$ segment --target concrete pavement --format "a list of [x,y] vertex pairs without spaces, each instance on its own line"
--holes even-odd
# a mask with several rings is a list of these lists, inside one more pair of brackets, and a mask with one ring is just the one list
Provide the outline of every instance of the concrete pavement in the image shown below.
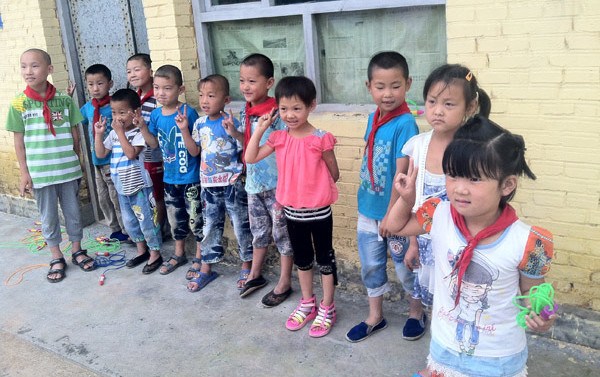
[[[239,266],[221,265],[214,268],[222,275],[199,293],[187,293],[184,275],[189,264],[168,275],[142,275],[141,268],[108,271],[104,287],[97,284],[102,269],[85,273],[70,263],[65,281],[57,284],[46,283],[47,266],[27,271],[18,285],[15,275],[7,284],[6,279],[22,267],[48,263],[51,258],[46,252],[31,253],[20,240],[29,235],[27,229],[33,227],[33,219],[0,213],[0,274],[3,282],[0,291],[0,376],[336,376],[349,375],[372,376],[408,376],[425,365],[430,334],[415,342],[401,340],[401,332],[406,316],[407,307],[404,302],[385,302],[384,308],[389,325],[387,329],[360,343],[351,344],[343,337],[349,328],[363,319],[367,312],[366,296],[346,291],[337,291],[338,321],[329,335],[321,339],[310,339],[307,328],[294,332],[285,330],[284,323],[300,297],[297,279],[293,282],[295,291],[291,298],[278,307],[270,309],[261,308],[260,299],[272,286],[277,277],[268,273],[269,286],[245,299],[240,299],[235,284]],[[530,340],[529,375],[535,377],[600,376],[600,351],[533,336]],[[86,228],[86,239],[92,239],[109,231],[103,225],[95,224]],[[173,242],[165,243],[165,257],[172,252]],[[126,246],[128,258],[134,255],[134,247]]]

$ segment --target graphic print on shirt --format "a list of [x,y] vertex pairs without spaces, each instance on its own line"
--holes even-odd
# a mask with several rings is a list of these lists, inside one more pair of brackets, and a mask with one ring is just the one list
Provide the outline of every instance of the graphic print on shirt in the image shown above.
[[188,172],[188,153],[181,133],[177,127],[173,127],[168,130],[168,135],[163,129],[159,129],[158,135],[158,139],[160,146],[163,151],[163,159],[165,163],[170,163],[177,162],[178,166],[178,171],[183,174]]
[[[484,314],[489,309],[487,293],[492,289],[493,282],[499,278],[499,269],[486,257],[475,250],[471,261],[463,277],[459,304],[445,315],[456,323],[456,335],[455,339],[462,353],[470,356],[474,354],[481,332],[493,334],[495,330],[495,324],[485,321],[491,317]],[[445,279],[454,300],[457,294],[457,270]],[[455,254],[448,250],[448,261],[453,268],[461,253]]]
[[368,159],[366,153],[363,157],[362,165],[361,166],[360,179],[362,187],[370,193],[376,193],[381,196],[383,196],[387,182],[386,181],[386,173],[392,165],[395,169],[396,161],[390,159],[391,149],[392,143],[376,139],[373,148],[373,170],[374,188],[371,184],[370,176],[367,165],[368,165]]
[[232,180],[232,172],[226,170],[232,163],[232,157],[237,153],[237,145],[223,137],[216,137],[211,128],[207,127],[202,128],[194,131],[199,133],[200,146],[203,153],[203,157],[201,163],[202,179],[201,184],[228,183]]

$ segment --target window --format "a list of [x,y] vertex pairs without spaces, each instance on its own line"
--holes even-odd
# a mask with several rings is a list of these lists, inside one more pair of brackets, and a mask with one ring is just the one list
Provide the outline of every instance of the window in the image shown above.
[[316,81],[319,103],[342,104],[369,104],[372,100],[365,88],[368,61],[374,53],[385,50],[396,50],[407,58],[413,82],[408,98],[418,103],[423,104],[422,91],[424,81],[431,70],[446,61],[446,43],[445,0],[331,0],[311,1],[289,0],[193,0],[194,14],[201,74],[221,73],[229,79],[234,100],[242,100],[238,87],[240,62],[248,54],[258,52],[269,56],[274,62],[276,79],[290,75],[305,75]]

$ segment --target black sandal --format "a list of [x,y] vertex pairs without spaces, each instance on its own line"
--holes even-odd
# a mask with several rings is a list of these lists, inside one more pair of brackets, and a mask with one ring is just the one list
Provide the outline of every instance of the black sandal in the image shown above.
[[[94,264],[94,259],[88,256],[86,250],[80,250],[72,254],[72,263],[75,265],[79,266],[83,271],[88,272],[89,272],[95,269],[96,267],[95,262]],[[78,262],[76,258],[80,256],[84,256],[85,258]],[[93,264],[88,268],[85,266],[91,262]]]
[[[51,260],[49,264],[50,268],[47,274],[47,280],[51,283],[57,283],[63,280],[66,276],[66,275],[65,271],[67,267],[67,263],[63,257]],[[49,276],[55,274],[60,274],[60,277],[56,278],[49,278],[51,277]],[[63,268],[55,268],[53,267],[57,264],[63,264]]]

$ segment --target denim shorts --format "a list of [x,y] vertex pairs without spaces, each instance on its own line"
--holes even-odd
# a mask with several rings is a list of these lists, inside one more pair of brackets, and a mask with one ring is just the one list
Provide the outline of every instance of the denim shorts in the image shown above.
[[381,296],[390,290],[386,269],[389,247],[398,277],[406,293],[413,294],[415,274],[408,269],[403,262],[404,256],[408,247],[408,239],[404,237],[395,237],[383,238],[378,234],[380,221],[371,219],[359,214],[357,228],[357,237],[359,256],[361,264],[361,276],[369,297],[377,297]]
[[293,252],[287,228],[286,218],[282,206],[275,200],[275,190],[271,190],[256,194],[248,194],[248,206],[250,221],[250,226],[253,237],[253,244],[254,248],[267,248],[271,241],[271,236],[280,254],[284,256],[292,256]]
[[430,354],[428,358],[428,368],[439,371],[450,370],[457,371],[457,374],[472,377],[509,377],[526,376],[528,352],[527,347],[522,351],[514,355],[502,357],[491,357],[471,356],[464,353],[458,353],[445,347],[431,338],[430,347]]
[[202,259],[203,263],[215,263],[220,261],[224,255],[224,250],[222,237],[225,225],[225,218],[226,212],[229,217],[238,243],[238,248],[239,256],[242,262],[252,261],[252,237],[249,222],[247,195],[242,182],[238,181],[232,185],[217,187],[203,187],[201,191],[203,210],[204,225],[203,230],[204,238],[201,243]]
[[169,224],[171,225],[172,236],[174,240],[184,240],[191,231],[195,236],[198,243],[203,239],[203,228],[202,205],[200,195],[200,183],[190,184],[171,184],[165,183],[165,202]]

